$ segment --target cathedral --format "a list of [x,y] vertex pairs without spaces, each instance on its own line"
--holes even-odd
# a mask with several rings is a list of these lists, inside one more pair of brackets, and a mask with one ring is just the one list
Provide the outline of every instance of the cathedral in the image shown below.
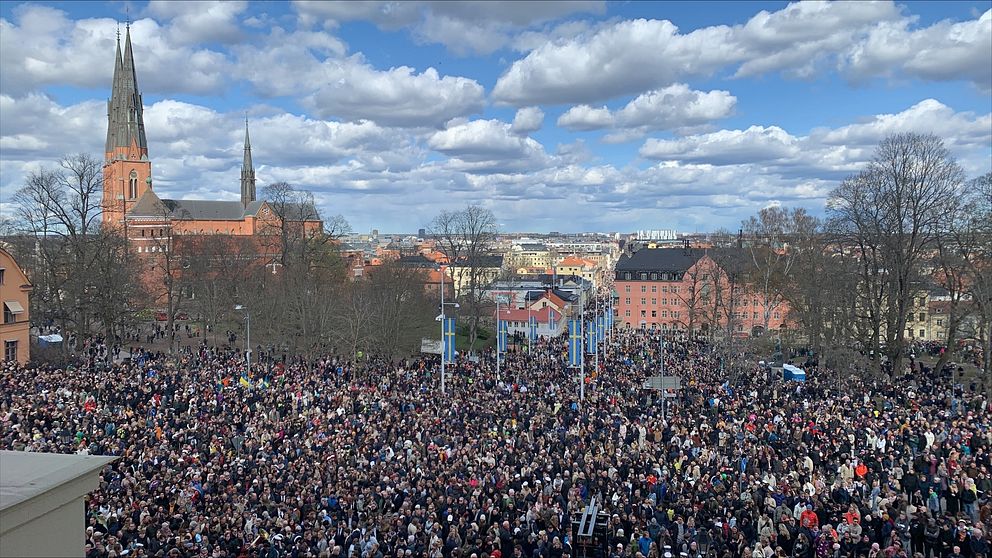
[[[123,228],[125,236],[138,253],[162,250],[160,238],[194,234],[219,234],[245,236],[264,234],[278,226],[279,218],[268,202],[256,199],[256,185],[247,120],[245,124],[244,152],[240,178],[241,190],[240,201],[162,199],[153,190],[152,166],[149,155],[143,116],[142,98],[138,88],[129,27],[127,27],[123,57],[118,37],[111,97],[108,101],[108,124],[105,153],[103,196],[103,224]],[[307,212],[301,212],[298,219],[307,230],[318,230],[322,225],[314,208]]]

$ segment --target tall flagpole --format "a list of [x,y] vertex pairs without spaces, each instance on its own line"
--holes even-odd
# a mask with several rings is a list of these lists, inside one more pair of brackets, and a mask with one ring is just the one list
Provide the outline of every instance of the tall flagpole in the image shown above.
[[499,385],[500,379],[500,365],[502,332],[499,308],[500,296],[496,295],[496,311],[497,353],[496,372],[497,382]]
[[443,285],[444,269],[442,265],[439,270],[441,270],[439,280],[441,307],[441,337],[442,341],[441,366],[441,372],[440,376],[441,384],[441,390],[442,394],[445,394],[445,363],[446,341],[445,322],[446,318],[444,296],[444,283]]
[[[598,295],[595,301],[595,313],[594,330],[596,334],[596,344],[599,345],[600,344],[600,340],[598,335],[599,331],[598,324],[601,318],[598,313],[599,311],[599,306]],[[594,370],[597,375],[598,373],[599,348],[595,347],[596,351],[594,354]]]
[[[585,349],[584,346],[581,350],[580,376],[579,380],[580,388],[580,400],[584,402],[585,368]],[[582,309],[580,321],[581,341],[585,344],[586,338],[584,314],[584,306]]]

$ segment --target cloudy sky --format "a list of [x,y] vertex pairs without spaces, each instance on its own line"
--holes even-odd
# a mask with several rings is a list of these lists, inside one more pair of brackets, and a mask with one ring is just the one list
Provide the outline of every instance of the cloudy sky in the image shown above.
[[315,192],[326,214],[343,214],[356,230],[415,231],[440,210],[478,203],[490,208],[507,231],[629,231],[641,228],[673,228],[687,232],[737,227],[742,219],[767,205],[805,206],[820,214],[825,196],[840,179],[860,168],[882,136],[904,130],[939,134],[971,177],[990,171],[992,159],[992,2],[676,3],[571,1],[514,3],[398,2],[150,2],[0,3],[0,211],[6,211],[25,174],[68,153],[83,151],[102,156],[117,23],[129,18],[156,190],[164,197],[237,199],[245,112],[251,120],[254,159],[260,185],[281,180]]

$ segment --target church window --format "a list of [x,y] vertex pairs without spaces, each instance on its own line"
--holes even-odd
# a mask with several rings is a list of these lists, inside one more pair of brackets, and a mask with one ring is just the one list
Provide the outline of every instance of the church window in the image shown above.
[[136,171],[132,170],[130,174],[129,183],[129,199],[133,199],[137,197],[137,175]]

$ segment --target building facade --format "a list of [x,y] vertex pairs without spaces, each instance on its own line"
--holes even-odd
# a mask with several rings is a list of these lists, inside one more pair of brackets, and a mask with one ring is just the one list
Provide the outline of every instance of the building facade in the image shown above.
[[3,320],[0,326],[0,340],[3,350],[0,359],[5,362],[14,361],[23,364],[30,360],[30,306],[29,301],[32,285],[23,271],[7,250],[0,248],[0,298],[3,308]]
[[784,301],[768,302],[746,284],[731,284],[725,272],[705,250],[686,248],[643,248],[631,254],[622,256],[616,265],[614,288],[617,294],[616,321],[624,328],[708,331],[723,331],[729,326],[733,335],[744,337],[761,333],[766,327],[766,312],[768,330],[783,330],[787,325],[788,307]]

